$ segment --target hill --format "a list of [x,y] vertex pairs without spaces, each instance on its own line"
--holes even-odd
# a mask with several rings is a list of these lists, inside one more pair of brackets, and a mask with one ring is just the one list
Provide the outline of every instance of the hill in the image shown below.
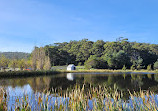
[[0,52],[0,57],[3,55],[5,55],[6,58],[11,59],[15,58],[20,59],[25,59],[29,57],[30,57],[30,53],[18,52]]

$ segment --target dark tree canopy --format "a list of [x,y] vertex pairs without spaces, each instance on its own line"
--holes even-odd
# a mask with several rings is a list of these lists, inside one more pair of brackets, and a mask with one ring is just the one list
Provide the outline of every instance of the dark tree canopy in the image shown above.
[[60,43],[56,43],[51,45],[47,45],[44,47],[46,55],[47,56],[49,56],[51,65],[53,66],[60,65],[66,65],[72,63],[76,65],[78,65],[78,64],[87,66],[89,68],[102,68],[117,69],[121,69],[124,67],[128,68],[128,69],[132,67],[138,69],[143,68],[147,68],[147,66],[151,65],[151,68],[154,69],[154,65],[158,58],[158,45],[156,44],[139,43],[135,42],[129,42],[127,38],[122,38],[122,37],[115,40],[117,41],[111,42],[106,42],[102,40],[97,40],[96,42],[90,41],[87,39],[82,39],[84,40],[66,42]]

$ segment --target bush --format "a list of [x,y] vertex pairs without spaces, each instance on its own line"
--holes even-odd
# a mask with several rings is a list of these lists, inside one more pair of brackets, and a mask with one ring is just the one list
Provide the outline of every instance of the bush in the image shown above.
[[90,68],[99,69],[103,69],[107,68],[107,64],[106,61],[103,60],[99,58],[94,55],[91,55],[88,59],[84,64],[86,69],[92,69]]
[[98,63],[97,58],[94,56],[90,56],[86,62],[84,63],[85,65],[86,70],[87,69],[96,68]]
[[125,65],[124,65],[122,69],[122,70],[126,70],[127,69]]
[[131,70],[135,70],[136,69],[135,65],[132,65],[131,68]]
[[152,68],[151,64],[147,66],[147,70],[150,71],[152,70]]
[[154,64],[154,69],[158,69],[158,59]]

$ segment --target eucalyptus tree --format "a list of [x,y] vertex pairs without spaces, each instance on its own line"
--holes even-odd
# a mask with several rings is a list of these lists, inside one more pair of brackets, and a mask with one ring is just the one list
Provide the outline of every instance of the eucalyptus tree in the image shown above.
[[15,59],[10,60],[10,63],[9,65],[12,69],[13,67],[14,72],[16,67],[17,69],[18,65],[18,60],[14,58]]
[[3,54],[0,58],[0,66],[4,72],[7,67],[8,67],[9,63],[9,59],[7,59]]
[[93,43],[93,46],[91,50],[92,54],[98,56],[96,57],[101,57],[102,56],[105,49],[104,50],[104,46],[105,42],[102,40],[97,40],[97,41]]
[[25,67],[26,66],[25,61],[24,59],[20,59],[19,61],[18,59],[18,67],[21,69],[19,70],[23,70]]

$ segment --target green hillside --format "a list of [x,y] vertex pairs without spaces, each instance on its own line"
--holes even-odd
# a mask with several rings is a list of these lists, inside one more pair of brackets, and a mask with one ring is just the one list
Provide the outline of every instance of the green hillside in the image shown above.
[[6,58],[11,59],[15,58],[18,59],[23,59],[24,58],[25,59],[29,57],[30,55],[30,53],[18,52],[0,52],[0,58],[3,54]]

